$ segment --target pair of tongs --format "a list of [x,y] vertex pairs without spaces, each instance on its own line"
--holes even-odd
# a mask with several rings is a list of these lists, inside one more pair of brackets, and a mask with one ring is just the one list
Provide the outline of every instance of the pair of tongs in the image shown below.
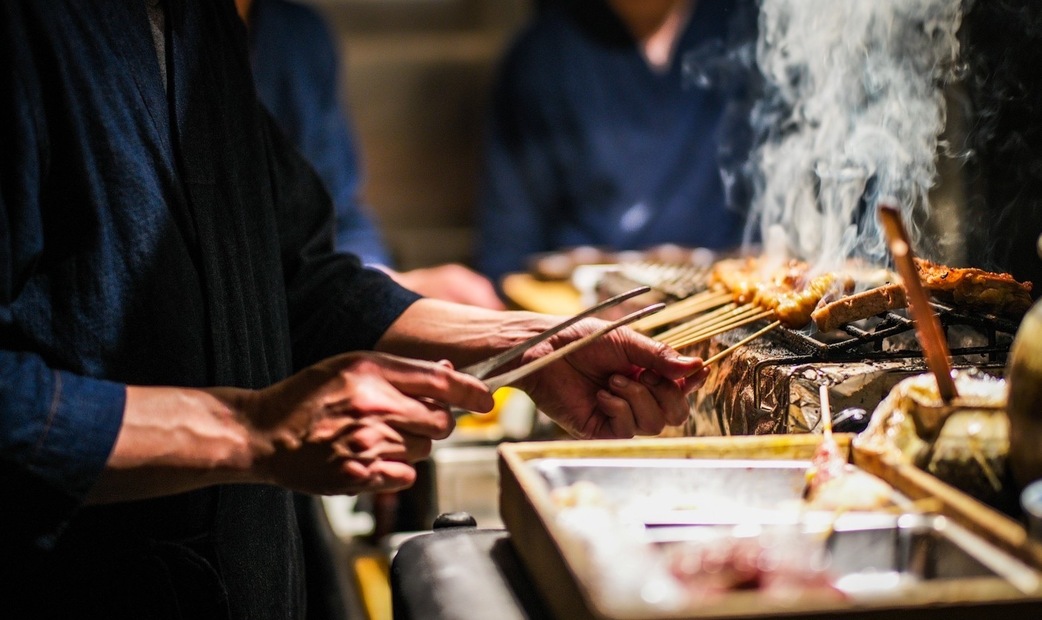
[[605,325],[597,330],[564,346],[521,366],[501,374],[489,377],[491,373],[506,363],[520,356],[536,345],[541,343],[583,319],[649,291],[650,287],[642,286],[608,299],[591,307],[511,348],[472,365],[462,368],[460,372],[469,374],[483,381],[491,392],[513,383],[526,376],[591,343],[611,331],[659,311],[666,305],[662,303],[652,304]]

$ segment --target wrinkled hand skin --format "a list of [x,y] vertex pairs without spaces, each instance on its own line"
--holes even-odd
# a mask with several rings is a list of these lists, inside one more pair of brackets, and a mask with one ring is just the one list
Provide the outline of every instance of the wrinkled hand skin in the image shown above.
[[413,484],[416,474],[411,464],[429,456],[432,440],[448,437],[455,424],[448,408],[452,405],[476,411],[489,411],[493,400],[484,385],[472,377],[454,371],[448,362],[429,362],[376,353],[351,353],[327,359],[257,393],[247,413],[255,455],[255,466],[265,480],[303,492],[318,494],[352,494],[399,489]]
[[[681,356],[676,350],[627,328],[619,328],[593,343],[521,381],[518,386],[530,394],[539,407],[575,438],[622,438],[658,434],[668,425],[681,424],[689,417],[689,409],[686,396],[703,385],[708,372],[700,359]],[[597,329],[604,322],[588,318],[528,352],[526,361],[533,359]]]

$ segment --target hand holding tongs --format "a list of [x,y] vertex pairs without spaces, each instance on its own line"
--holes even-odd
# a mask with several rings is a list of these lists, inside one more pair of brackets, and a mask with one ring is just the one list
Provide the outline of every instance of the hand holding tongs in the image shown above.
[[487,377],[490,373],[508,362],[520,356],[534,346],[541,343],[583,319],[632,298],[649,291],[650,287],[644,286],[628,291],[597,304],[547,330],[536,335],[513,347],[479,362],[463,368],[459,371],[482,380],[491,392],[510,384],[591,343],[602,336],[622,326],[659,311],[665,306],[661,303],[653,304],[629,314],[524,365],[492,377]]

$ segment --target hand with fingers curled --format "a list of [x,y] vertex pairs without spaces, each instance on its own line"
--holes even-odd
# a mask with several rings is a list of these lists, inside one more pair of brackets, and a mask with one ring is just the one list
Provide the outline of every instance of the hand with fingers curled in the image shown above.
[[449,407],[459,407],[475,411],[489,411],[494,403],[485,385],[472,377],[455,371],[450,363],[415,360],[379,353],[350,353],[326,359],[270,387],[254,393],[246,409],[246,424],[250,427],[255,466],[262,479],[303,492],[318,494],[349,494],[400,489],[411,485],[416,477],[412,464],[429,456],[433,440],[447,437],[455,425]]
[[[585,439],[604,438],[628,438],[637,435],[657,435],[667,426],[682,424],[690,416],[686,396],[703,385],[708,372],[699,358],[687,357],[665,344],[624,327],[611,332],[592,344],[556,362],[520,381],[518,386],[529,394],[542,410],[574,437]],[[586,319],[526,353],[528,360],[538,357],[596,330],[603,322],[597,319]]]

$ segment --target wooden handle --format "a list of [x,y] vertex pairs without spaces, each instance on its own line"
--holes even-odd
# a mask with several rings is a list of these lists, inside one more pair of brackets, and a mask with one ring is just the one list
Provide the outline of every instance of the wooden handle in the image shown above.
[[879,206],[879,214],[888,239],[888,244],[907,296],[909,310],[929,369],[935,376],[941,398],[946,404],[959,395],[951,375],[951,368],[946,337],[935,313],[930,305],[914,262],[912,249],[901,218],[900,212],[895,206],[881,202]]

